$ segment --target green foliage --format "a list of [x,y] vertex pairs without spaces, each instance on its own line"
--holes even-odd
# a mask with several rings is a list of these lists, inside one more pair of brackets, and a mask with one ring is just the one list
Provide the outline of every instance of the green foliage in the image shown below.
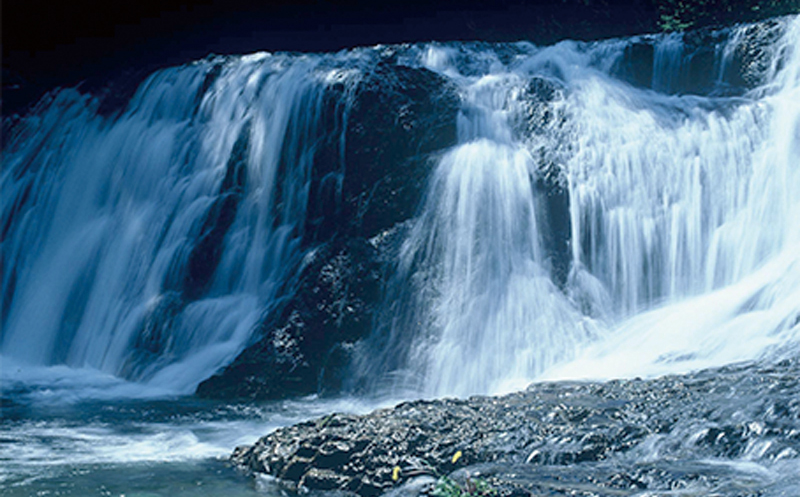
[[652,0],[660,16],[659,27],[665,31],[682,31],[687,29],[705,26],[754,21],[770,17],[800,13],[800,0]]
[[[465,481],[463,485],[448,476],[441,476],[438,470],[423,459],[414,460],[414,465],[403,469],[397,465],[393,467],[391,478],[395,482],[401,481],[401,476],[405,475],[420,474],[427,474],[438,478],[435,485],[428,495],[432,497],[494,497],[498,495],[497,490],[490,485],[487,481],[481,478],[473,478],[467,473]],[[462,451],[458,450],[454,454],[450,460],[448,465],[455,465],[464,455]]]
[[488,497],[496,495],[497,491],[485,480],[479,478],[473,479],[468,476],[463,486],[449,477],[440,477],[432,492],[432,497]]
[[661,14],[660,19],[661,17],[660,27],[665,31],[682,31],[691,27],[693,23],[689,22],[682,21],[680,16],[674,13],[668,14]]
[[432,492],[432,497],[462,497],[462,489],[455,481],[447,477],[440,477],[435,486]]

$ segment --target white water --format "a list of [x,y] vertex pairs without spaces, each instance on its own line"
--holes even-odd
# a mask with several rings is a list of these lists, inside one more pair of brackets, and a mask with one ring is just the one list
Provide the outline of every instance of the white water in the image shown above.
[[[618,76],[617,62],[636,39],[583,44],[565,42],[552,47],[433,44],[397,48],[399,63],[434,70],[458,87],[462,101],[456,148],[441,151],[424,200],[403,245],[375,335],[383,350],[369,349],[355,374],[370,376],[378,393],[408,397],[504,392],[541,379],[653,376],[755,359],[774,360],[800,352],[800,40],[800,17],[778,21],[779,38],[768,45],[753,77],[762,83],[732,98],[727,75],[749,28],[736,28],[720,39],[708,79],[723,90],[688,94],[687,48],[678,35],[642,38],[655,46],[651,88],[635,88]],[[220,476],[224,464],[203,466],[274,428],[334,411],[368,411],[373,401],[307,399],[265,405],[214,403],[187,397],[202,380],[236,356],[273,305],[300,257],[311,169],[322,135],[333,137],[343,158],[349,92],[381,47],[330,55],[299,56],[263,54],[202,62],[154,74],[118,116],[100,117],[96,101],[71,90],[58,92],[23,123],[21,138],[4,149],[1,185],[3,310],[0,334],[0,386],[4,404],[0,427],[0,485],[8,495],[67,494],[254,495],[239,475]],[[204,222],[225,194],[241,197],[212,274],[196,293],[186,290],[181,270],[203,238]],[[755,446],[744,458],[682,463],[726,466],[736,473],[758,472],[765,485],[796,488],[794,452],[765,463]],[[569,275],[561,282],[547,237],[557,228],[547,190],[559,184],[569,195]],[[629,466],[660,460],[659,444],[689,444],[708,420],[699,420],[685,432],[656,437],[628,453]],[[241,189],[220,194],[238,143],[245,143]],[[537,77],[553,84],[552,101],[538,102],[528,88]],[[136,340],[149,324],[164,331],[155,352]],[[335,84],[345,87],[331,119],[323,101],[323,91]],[[206,92],[198,92],[217,64],[222,69]],[[543,164],[553,164],[560,177],[553,182]]]
[[[522,43],[506,47],[510,55],[488,46],[433,44],[398,48],[398,63],[435,70],[459,88],[463,104],[458,123],[459,146],[444,151],[428,182],[428,192],[402,249],[376,335],[390,336],[386,350],[368,350],[370,366],[355,374],[373,375],[378,388],[428,395],[491,393],[513,389],[540,378],[654,375],[796,351],[800,330],[800,74],[800,18],[778,21],[779,40],[765,46],[759,84],[736,98],[712,90],[686,95],[687,48],[677,35],[641,38],[655,47],[651,88],[636,88],[619,78],[617,65],[633,39],[584,44],[565,42],[545,49]],[[9,310],[2,319],[3,378],[58,365],[136,381],[148,393],[189,393],[202,380],[237,355],[276,300],[300,256],[312,164],[323,134],[345,147],[346,96],[326,122],[323,91],[336,83],[352,89],[376,48],[330,55],[257,55],[202,62],[153,74],[119,116],[99,117],[96,102],[71,90],[58,92],[22,125],[22,135],[4,152],[2,180],[3,225],[13,220],[3,240],[3,290]],[[555,263],[544,239],[556,228],[546,197],[544,163],[553,163],[569,196],[571,273],[562,287],[553,275]],[[219,250],[219,263],[202,284],[188,286],[181,271],[210,230],[205,221],[226,196],[242,197]],[[733,58],[748,35],[745,26],[720,37],[708,80],[725,89]],[[553,86],[552,101],[538,102],[528,88],[537,77]],[[136,341],[150,324],[166,334],[150,344]],[[198,90],[216,66],[221,72],[205,93]],[[231,166],[238,153],[242,172]]]
[[[800,129],[800,22],[795,18],[778,44],[771,46],[762,85],[729,104],[722,98],[667,97],[647,92],[622,95],[614,87],[604,88],[595,81],[581,85],[573,112],[579,117],[577,154],[568,162],[572,207],[573,248],[576,272],[587,271],[603,283],[617,308],[604,339],[583,350],[572,363],[556,367],[550,377],[608,377],[663,374],[780,354],[797,354],[800,333]],[[583,239],[594,237],[601,241],[584,243]]]
[[[287,277],[286,271],[301,255],[297,246],[303,227],[313,149],[309,144],[318,131],[322,91],[335,72],[318,68],[321,58],[255,55],[227,61],[209,60],[151,75],[119,117],[107,118],[96,115],[96,102],[71,90],[59,91],[45,107],[22,124],[22,134],[4,155],[2,209],[4,222],[19,208],[8,236],[3,240],[4,293],[13,295],[7,315],[3,315],[2,355],[14,359],[18,368],[63,364],[75,368],[88,368],[150,384],[157,389],[191,394],[198,382],[232,359],[241,349]],[[228,192],[220,192],[239,140],[247,145],[243,156],[241,201],[221,249],[218,265],[199,296],[181,295],[185,274],[181,272],[206,231],[205,220]],[[135,350],[134,343],[148,320],[156,320],[173,306],[172,325],[153,354]],[[218,64],[222,71],[208,92],[198,92],[205,78]],[[280,175],[281,161],[291,162],[286,174]]]
[[[405,244],[394,286],[414,294],[387,332],[396,342],[412,328],[417,339],[408,350],[408,372],[391,379],[397,386],[436,395],[507,392],[536,379],[650,376],[797,352],[800,333],[800,50],[800,19],[785,23],[783,36],[766,51],[761,85],[738,97],[680,94],[680,84],[685,84],[684,45],[677,34],[656,40],[652,89],[637,89],[609,74],[629,42],[580,45],[568,42],[544,49],[531,48],[504,64],[491,51],[468,52],[434,44],[419,56],[421,63],[459,83],[465,104],[460,123],[461,144],[443,157],[429,184],[428,199]],[[544,174],[534,157],[544,157],[558,163],[568,184],[570,201],[572,269],[563,294],[551,280],[550,263],[542,249],[542,232],[551,214],[532,182]],[[515,132],[514,123],[526,120],[525,86],[535,76],[551,78],[559,89],[550,110],[556,118],[525,133]],[[715,48],[717,67],[707,69],[721,78],[747,33],[742,27]],[[463,60],[483,62],[479,71]]]
[[531,156],[523,149],[481,140],[459,147],[443,159],[434,178],[426,210],[410,241],[423,247],[406,247],[407,252],[426,251],[426,264],[437,295],[429,311],[435,316],[431,325],[442,333],[416,345],[421,349],[413,352],[411,370],[427,372],[427,386],[443,393],[463,392],[463,387],[480,392],[491,390],[495,381],[528,376],[565,359],[564,351],[585,342],[590,332],[580,327],[581,317],[565,300],[539,263],[543,258],[539,245],[534,192],[529,177],[534,174]]
[[272,430],[333,412],[364,413],[377,406],[352,399],[318,400],[313,398],[256,405],[200,401],[190,398],[137,399],[143,390],[114,378],[99,378],[96,373],[51,368],[49,378],[40,371],[39,378],[22,378],[20,384],[4,385],[8,389],[23,385],[27,392],[15,392],[13,405],[5,405],[0,430],[0,491],[5,495],[112,495],[171,495],[258,495],[244,479],[225,463],[234,447],[251,443]]

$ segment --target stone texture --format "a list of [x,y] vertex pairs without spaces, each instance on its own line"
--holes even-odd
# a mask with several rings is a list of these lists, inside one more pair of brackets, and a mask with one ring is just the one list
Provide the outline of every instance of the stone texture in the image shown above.
[[363,239],[351,239],[344,241],[337,240],[320,247],[306,257],[290,297],[274,315],[262,324],[259,334],[262,338],[242,353],[224,370],[201,383],[197,391],[199,396],[215,398],[280,398],[317,392],[334,391],[340,387],[353,343],[368,333],[380,299],[381,286],[383,279],[382,264],[378,257],[378,249]]
[[[624,380],[601,383],[570,382],[534,384],[525,391],[504,396],[407,402],[363,416],[337,414],[277,430],[251,446],[237,448],[231,461],[251,472],[269,474],[312,489],[344,490],[368,497],[393,490],[405,495],[431,492],[432,484],[403,487],[421,477],[449,475],[460,483],[480,475],[502,495],[628,495],[645,489],[656,493],[693,485],[706,493],[725,484],[726,472],[707,462],[716,458],[737,459],[759,443],[768,449],[758,457],[766,461],[800,455],[800,362],[786,361],[773,366],[742,365],[652,380]],[[392,479],[392,469],[398,465],[401,469],[399,482]],[[453,456],[459,450],[464,455],[454,463]]]

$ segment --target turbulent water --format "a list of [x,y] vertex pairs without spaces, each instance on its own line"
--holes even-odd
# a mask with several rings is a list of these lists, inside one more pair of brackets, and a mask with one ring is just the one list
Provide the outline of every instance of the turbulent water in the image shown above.
[[[336,408],[365,409],[355,401],[254,405],[193,400],[195,387],[246,348],[259,324],[290,291],[299,264],[319,240],[320,228],[309,220],[325,195],[340,196],[349,171],[346,158],[354,93],[367,74],[386,66],[435,72],[458,94],[457,144],[432,153],[423,199],[405,224],[372,336],[361,342],[349,373],[354,384],[369,385],[368,395],[437,396],[511,391],[537,379],[603,379],[680,373],[737,362],[771,363],[800,354],[800,23],[797,17],[714,32],[650,36],[591,43],[564,42],[546,48],[527,44],[438,43],[357,49],[328,55],[266,54],[208,59],[152,74],[122,109],[111,109],[97,98],[71,90],[55,91],[12,127],[2,157],[2,442],[0,484],[7,495],[132,493],[125,488],[172,494],[190,484],[246,493],[251,488],[216,459],[272,427]],[[746,459],[758,466],[765,455]]]

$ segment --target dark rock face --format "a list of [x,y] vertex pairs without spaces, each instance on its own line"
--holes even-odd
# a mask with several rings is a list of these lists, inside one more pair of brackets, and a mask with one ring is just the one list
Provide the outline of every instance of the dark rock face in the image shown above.
[[[658,67],[657,55],[659,39],[653,36],[644,36],[626,46],[623,53],[612,70],[612,74],[637,87],[653,89],[670,94],[741,95],[763,83],[772,59],[769,49],[781,35],[780,23],[772,20],[751,25],[744,29],[734,51],[726,55],[721,48],[735,35],[731,28],[707,27],[679,34],[681,42],[671,49],[665,45],[661,47],[662,67]],[[669,54],[670,49],[681,53]]]
[[535,186],[540,195],[541,200],[539,221],[543,227],[543,244],[547,253],[553,280],[563,287],[567,279],[571,264],[569,246],[571,234],[570,203],[567,179],[562,160],[559,154],[565,152],[558,146],[543,146],[541,140],[557,141],[566,120],[565,116],[557,110],[554,104],[564,98],[566,89],[555,80],[543,77],[533,77],[519,96],[519,107],[522,111],[513,122],[513,126],[521,141],[527,143],[534,158],[538,163],[538,174],[535,180]]
[[315,250],[306,257],[291,297],[262,324],[260,340],[240,354],[226,369],[201,383],[196,391],[200,396],[218,398],[236,397],[243,398],[279,398],[338,389],[341,385],[343,369],[347,365],[352,344],[369,332],[380,297],[381,284],[383,277],[377,249],[362,239],[350,239],[346,241],[334,241]]
[[249,124],[245,124],[234,146],[226,166],[226,173],[218,194],[202,228],[199,239],[189,255],[182,286],[183,292],[187,299],[194,300],[206,292],[222,255],[224,239],[234,220],[244,191],[246,160],[249,145],[248,140],[250,128]]
[[345,146],[343,156],[343,170],[336,167],[338,156],[316,165],[309,209],[309,223],[326,227],[315,236],[316,241],[325,240],[335,233],[370,238],[413,216],[423,193],[428,174],[432,167],[430,154],[454,145],[456,141],[456,121],[460,100],[453,84],[427,69],[397,65],[392,54],[379,62],[365,74],[351,95],[336,95],[339,104],[352,98],[346,111]]
[[124,374],[128,377],[135,378],[147,371],[149,365],[155,362],[163,354],[168,354],[173,341],[172,334],[177,317],[185,306],[185,302],[177,291],[166,292],[158,298],[144,316],[138,333],[133,340],[132,346],[133,352],[127,360],[124,369]]
[[747,27],[743,36],[743,42],[738,45],[725,75],[735,85],[752,88],[764,83],[766,73],[769,69],[770,59],[769,48],[781,35],[780,25],[774,21],[765,21]]
[[[431,154],[455,144],[459,98],[453,85],[429,70],[395,65],[394,56],[389,55],[364,76],[349,96],[343,87],[333,87],[323,102],[325,129],[335,129],[335,123],[325,121],[340,113],[345,113],[344,154],[337,154],[338,134],[328,132],[315,161],[311,180],[303,244],[313,247],[284,291],[286,299],[271,311],[255,335],[258,340],[239,355],[227,368],[200,384],[196,393],[205,397],[277,398],[338,390],[355,342],[369,334],[382,294],[384,264],[389,259],[384,252],[391,249],[386,243],[366,241],[371,237],[381,241],[397,225],[413,217],[425,188],[427,176],[433,165]],[[220,208],[211,212],[207,234],[190,256],[189,286],[202,292],[219,259],[215,249],[229,227],[227,212],[235,213],[239,179],[236,146],[220,196]]]
[[[533,385],[526,391],[501,397],[474,397],[467,400],[444,400],[408,402],[364,416],[336,414],[276,431],[251,446],[237,448],[231,460],[251,472],[269,474],[285,481],[291,487],[350,491],[362,496],[377,495],[414,480],[418,475],[449,475],[459,481],[468,473],[484,477],[503,495],[628,495],[636,491],[665,492],[694,485],[702,495],[716,488],[726,488],[725,474],[706,461],[716,458],[740,458],[750,454],[750,460],[769,462],[800,455],[800,363],[787,361],[774,366],[739,366],[650,380],[628,380],[603,383],[549,383]],[[392,479],[394,467],[401,467],[399,483]],[[755,456],[751,451],[756,445],[766,449]],[[454,462],[452,457],[459,450],[463,455]]]

